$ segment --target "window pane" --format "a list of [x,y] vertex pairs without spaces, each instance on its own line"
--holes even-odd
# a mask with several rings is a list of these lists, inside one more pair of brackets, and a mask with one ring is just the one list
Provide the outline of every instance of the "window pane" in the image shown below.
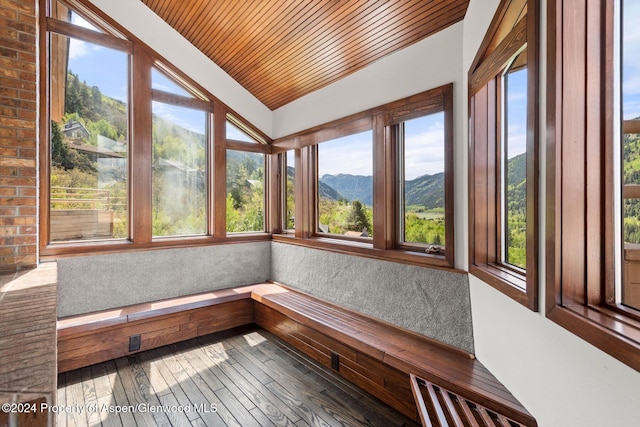
[[[623,285],[620,293],[622,298],[621,303],[640,310],[640,261],[640,224],[640,134],[636,133],[623,134],[623,195],[623,236],[624,248]],[[635,120],[640,120],[640,28],[638,24],[640,17],[640,2],[629,0],[623,0],[622,37],[622,117],[626,122],[624,127],[630,127],[633,133],[640,127]]]
[[166,75],[155,68],[152,68],[152,88],[155,89],[187,97],[193,97],[190,93],[181,86],[166,76]]
[[406,121],[403,125],[403,166],[404,178],[401,183],[402,205],[404,221],[402,225],[402,234],[404,243],[414,243],[441,246],[445,245],[444,165],[444,113],[442,112]]
[[318,232],[339,235],[368,238],[372,237],[373,211],[373,185],[372,172],[373,168],[372,131],[363,132],[324,142],[318,145]]
[[265,230],[264,221],[264,154],[245,152],[233,150],[227,150],[227,194],[226,213],[227,219],[226,232],[261,232]]
[[623,0],[623,7],[624,14],[622,20],[623,29],[622,42],[622,53],[623,57],[622,74],[622,86],[623,120],[640,119],[640,27],[638,24],[640,21],[640,3],[636,0]]
[[294,150],[285,152],[286,158],[285,199],[286,197],[285,204],[284,228],[288,230],[293,230],[295,227],[294,217],[295,213],[295,154]]
[[52,0],[51,3],[50,16],[53,18],[76,25],[80,26],[87,29],[98,32],[102,32],[100,30],[83,18],[73,10],[68,7],[62,3],[56,0]]
[[[516,68],[511,70],[504,76],[503,147],[503,163],[502,168],[503,190],[503,230],[504,262],[523,269],[526,269],[526,151],[527,117],[527,68]],[[527,54],[525,50],[520,56]],[[513,63],[518,62],[519,56]]]
[[127,215],[128,87],[128,54],[57,34],[52,34],[50,60],[51,167],[50,186],[50,241],[110,239],[128,237]]
[[205,148],[206,134],[206,112],[155,102],[153,102],[153,173],[152,196],[152,228],[154,237],[206,234],[206,195],[205,176],[206,152]]
[[226,123],[226,138],[232,140],[240,141],[245,142],[256,143],[256,141],[246,133],[232,123],[228,121]]

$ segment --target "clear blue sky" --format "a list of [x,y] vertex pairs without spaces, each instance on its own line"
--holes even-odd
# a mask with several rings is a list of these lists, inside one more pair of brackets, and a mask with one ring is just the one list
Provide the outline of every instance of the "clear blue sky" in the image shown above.
[[640,1],[636,0],[624,0],[623,5],[624,9],[623,30],[622,42],[623,46],[623,75],[622,79],[623,103],[623,119],[631,119],[640,117]]

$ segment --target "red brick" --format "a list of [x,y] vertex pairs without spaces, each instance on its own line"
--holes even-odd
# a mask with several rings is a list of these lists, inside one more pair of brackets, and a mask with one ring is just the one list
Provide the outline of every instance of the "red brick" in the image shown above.
[[35,14],[35,1],[13,0],[0,0],[0,7],[6,8],[12,10],[14,10],[19,13],[28,14]]
[[37,154],[35,149],[27,148],[19,148],[18,152],[18,156],[22,158],[36,158]]
[[36,115],[36,111],[34,110],[24,110],[20,109],[22,110],[18,110],[18,116],[20,119],[29,120],[35,121],[37,117]]
[[35,197],[37,194],[37,189],[34,187],[19,187],[18,190],[18,194],[19,196],[28,197]]
[[23,236],[28,235],[35,235],[37,231],[37,227],[33,226],[20,226],[19,229],[19,234]]
[[18,254],[21,255],[29,255],[36,254],[36,246],[34,245],[30,245],[28,246],[20,246],[18,249]]
[[[16,79],[8,78],[0,76],[0,87],[6,87],[18,89],[25,90],[32,92],[36,92],[36,84],[34,83],[23,81]],[[0,46],[0,56],[2,51],[2,49]]]
[[32,158],[28,159],[9,157],[0,158],[0,166],[19,167],[31,167],[35,168],[36,164],[36,160]]
[[[0,196],[4,197],[9,196],[15,196],[16,194],[16,188],[14,187],[0,187]],[[0,224],[2,223],[0,217]]]
[[13,236],[17,235],[18,229],[18,227],[12,226],[4,226],[0,227],[0,236]]
[[36,197],[10,197],[6,198],[2,197],[2,204],[6,206],[36,206]]
[[0,246],[0,256],[11,256],[15,254],[15,251],[13,247],[4,247]]
[[19,35],[18,39],[22,42],[35,44],[36,39],[34,35],[26,33],[19,33]]
[[14,207],[6,207],[2,206],[1,208],[0,206],[0,218],[6,216],[13,216],[17,214],[18,210],[18,208]]
[[18,246],[23,245],[35,244],[37,239],[35,235],[29,235],[25,236],[17,236],[13,237],[13,239],[14,245]]
[[19,215],[24,216],[35,216],[37,213],[37,209],[34,207],[21,206],[23,207],[19,207],[18,211]]
[[15,148],[0,147],[0,156],[14,156],[14,157],[18,155],[18,150]]
[[10,178],[0,177],[0,186],[36,186],[36,178]]
[[34,168],[28,168],[22,167],[24,168],[19,168],[19,176],[24,177],[35,177],[36,175],[36,169]]
[[0,177],[7,177],[18,176],[19,172],[19,168],[4,167],[0,167]]

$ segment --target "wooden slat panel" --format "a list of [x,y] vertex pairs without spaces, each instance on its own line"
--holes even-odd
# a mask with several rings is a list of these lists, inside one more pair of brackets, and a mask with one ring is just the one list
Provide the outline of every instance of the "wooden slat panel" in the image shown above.
[[470,0],[435,0],[427,2],[419,0],[367,1],[338,2],[327,0],[312,2],[287,2],[280,0],[256,3],[227,0],[187,0],[179,2],[169,2],[154,0],[140,0],[271,109],[275,109],[364,67],[385,56],[419,41],[463,19]]

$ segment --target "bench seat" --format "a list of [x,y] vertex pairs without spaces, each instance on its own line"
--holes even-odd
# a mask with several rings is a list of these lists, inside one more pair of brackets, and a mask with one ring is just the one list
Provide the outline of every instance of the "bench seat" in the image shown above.
[[[61,319],[58,323],[58,365],[61,372],[183,340],[243,325],[254,323],[284,340],[309,356],[413,419],[419,420],[410,379],[412,374],[505,416],[525,426],[537,426],[535,420],[508,390],[471,354],[391,324],[299,292],[277,283],[265,283],[161,301]],[[129,352],[130,335],[140,335],[141,349]]]

